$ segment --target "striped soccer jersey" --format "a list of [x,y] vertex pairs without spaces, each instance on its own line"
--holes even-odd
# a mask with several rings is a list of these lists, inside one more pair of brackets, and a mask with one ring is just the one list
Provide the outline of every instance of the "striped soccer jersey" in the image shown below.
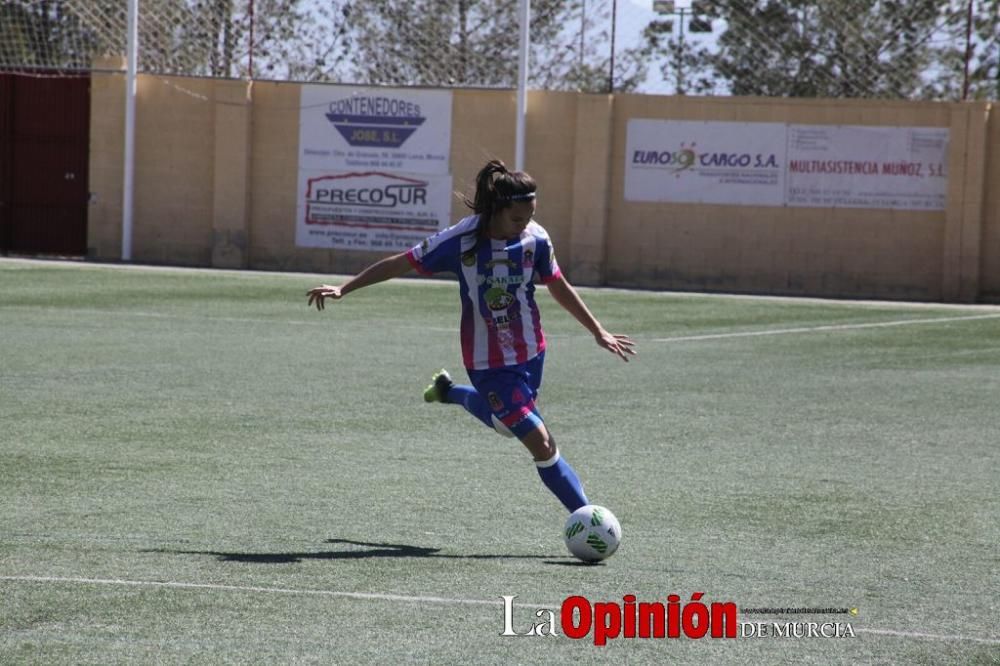
[[482,238],[477,245],[476,232],[479,215],[472,215],[427,239],[407,252],[407,257],[415,269],[426,275],[441,272],[455,272],[459,280],[462,311],[460,332],[464,364],[469,369],[499,368],[525,363],[546,349],[538,308],[533,295],[535,281],[545,284],[561,276],[548,233],[532,220],[518,238],[506,240]]

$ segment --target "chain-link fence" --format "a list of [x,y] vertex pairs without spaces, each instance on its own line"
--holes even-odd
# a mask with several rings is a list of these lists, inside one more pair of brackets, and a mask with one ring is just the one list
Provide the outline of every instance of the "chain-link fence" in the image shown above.
[[[535,89],[673,94],[922,99],[997,99],[1000,94],[1000,0],[799,0],[792,2],[741,0],[532,0],[530,86]],[[139,70],[148,73],[311,82],[474,87],[515,87],[517,65],[518,0],[139,0]],[[127,0],[5,0],[0,7],[0,70],[50,74],[89,70],[98,56],[126,53]]]

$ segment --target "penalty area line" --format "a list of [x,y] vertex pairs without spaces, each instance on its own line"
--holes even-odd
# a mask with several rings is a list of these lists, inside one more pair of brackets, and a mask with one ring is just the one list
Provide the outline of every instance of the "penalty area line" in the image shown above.
[[[448,605],[467,605],[503,607],[502,600],[469,599],[433,596],[408,595],[388,593],[373,593],[310,589],[303,589],[199,583],[191,583],[172,581],[154,581],[73,577],[35,576],[12,576],[0,575],[0,581],[14,582],[120,586],[249,593],[260,593],[294,595],[415,603],[426,603]],[[911,639],[939,641],[964,641],[1000,646],[1000,638],[987,638],[948,634],[935,634],[923,632],[870,628],[857,628],[856,633]],[[513,605],[534,608],[558,609],[562,604],[539,604],[517,601]]]

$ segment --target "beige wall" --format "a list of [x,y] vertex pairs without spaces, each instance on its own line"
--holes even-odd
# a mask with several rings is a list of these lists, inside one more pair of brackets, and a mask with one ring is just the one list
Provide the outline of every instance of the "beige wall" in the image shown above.
[[[526,167],[539,181],[538,219],[551,233],[563,269],[574,283],[672,289],[957,301],[1000,300],[1000,193],[988,184],[1000,178],[1000,123],[989,121],[987,105],[898,102],[676,97],[532,92],[528,98]],[[134,261],[354,274],[381,254],[295,247],[299,84],[254,82],[250,95],[246,82],[140,77],[137,111],[137,153]],[[951,131],[948,206],[945,212],[927,212],[642,203],[624,201],[625,135],[628,118],[948,127]],[[120,257],[122,148],[124,89],[121,76],[94,74],[92,98],[91,181],[96,197],[90,211],[89,246],[92,257],[112,260]],[[472,179],[486,160],[496,157],[514,165],[515,94],[508,90],[454,90],[452,132],[453,220],[467,214],[461,195],[471,195]]]
[[625,95],[616,97],[612,200],[608,242],[607,281],[613,285],[632,285],[655,288],[933,300],[943,298],[945,214],[938,212],[646,203],[625,202],[624,186],[626,123],[629,118],[873,125],[952,126],[953,116],[960,112],[956,106],[912,103],[716,98],[689,98]]
[[[139,77],[136,98],[136,120],[133,261],[196,266],[211,265],[215,152],[214,148],[216,92],[226,86],[209,80]],[[95,258],[114,259],[121,257],[121,235],[124,114],[124,79],[119,75],[95,74],[92,90],[91,153],[91,190],[95,194],[88,221],[88,246]]]
[[980,298],[985,301],[1000,303],[1000,118],[997,117],[998,110],[995,105],[989,119],[987,135],[987,162],[985,170],[985,193],[982,212],[983,218],[983,229],[981,249],[980,278]]
[[88,213],[88,255],[95,258],[112,260],[121,257],[121,250],[125,93],[124,76],[94,71],[91,77],[91,113],[89,167],[89,186],[92,193]]
[[174,84],[155,77],[141,77],[138,81],[136,115],[136,153],[133,248],[133,260],[186,265],[209,265],[211,258],[211,232],[213,215],[214,131],[215,83],[209,80],[184,80]]

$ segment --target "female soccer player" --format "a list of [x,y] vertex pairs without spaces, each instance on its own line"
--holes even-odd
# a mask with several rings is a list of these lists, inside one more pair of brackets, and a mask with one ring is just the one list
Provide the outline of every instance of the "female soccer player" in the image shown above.
[[571,513],[589,503],[576,473],[561,455],[535,404],[541,382],[546,345],[533,292],[536,281],[546,285],[554,299],[594,335],[597,344],[625,360],[636,352],[629,336],[607,333],[560,272],[548,233],[532,219],[536,208],[536,182],[523,171],[508,171],[503,163],[493,159],[477,175],[474,201],[464,201],[474,213],[408,251],[380,260],[341,286],[323,285],[307,291],[308,303],[323,311],[326,298],[339,299],[360,288],[401,276],[413,269],[425,275],[448,271],[458,275],[462,308],[460,335],[464,362],[472,386],[455,384],[445,369],[437,373],[424,393],[424,401],[459,404],[493,430],[509,436],[516,436],[532,454],[541,479]]

